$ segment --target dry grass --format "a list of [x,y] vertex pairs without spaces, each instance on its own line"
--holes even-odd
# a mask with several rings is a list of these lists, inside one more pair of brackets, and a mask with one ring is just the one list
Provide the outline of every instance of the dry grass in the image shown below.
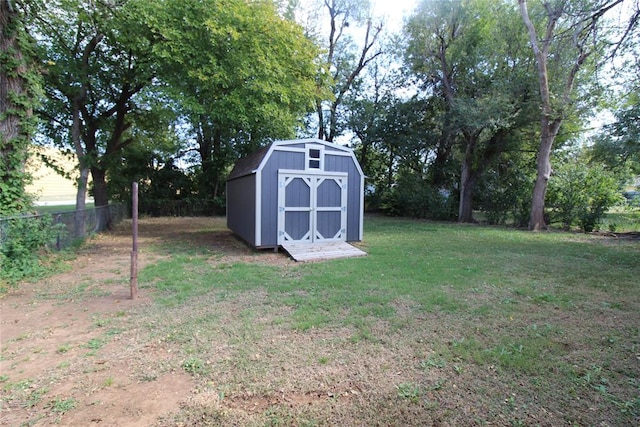
[[[143,268],[140,275],[142,302],[99,317],[106,323],[97,328],[106,344],[96,350],[96,357],[109,366],[129,366],[120,376],[104,369],[86,378],[114,392],[123,375],[157,391],[170,389],[172,377],[178,390],[184,390],[184,375],[190,376],[189,391],[177,395],[178,406],[141,410],[146,417],[138,425],[175,426],[364,425],[473,425],[631,425],[639,423],[640,400],[640,292],[638,288],[640,245],[637,241],[555,233],[546,234],[368,217],[363,248],[370,254],[364,258],[299,265],[279,253],[254,251],[232,236],[219,219],[146,219],[141,222]],[[31,413],[41,413],[57,387],[79,380],[79,365],[55,380]],[[77,406],[58,418],[62,424],[72,424],[88,401],[86,388],[73,396]],[[17,385],[21,357],[15,340],[6,354],[16,368],[8,371],[5,384]],[[111,285],[104,276],[90,283],[106,293],[125,289],[126,282]],[[87,287],[73,297],[84,302],[96,300],[96,288]],[[105,421],[118,408],[92,406],[95,416]],[[135,415],[136,399],[123,388],[129,400],[131,426],[143,418]],[[110,238],[128,241],[126,226]],[[104,335],[107,330],[118,330],[117,340]],[[13,387],[14,405],[22,401]],[[70,358],[79,347],[71,344]],[[68,310],[72,303],[59,301]]]

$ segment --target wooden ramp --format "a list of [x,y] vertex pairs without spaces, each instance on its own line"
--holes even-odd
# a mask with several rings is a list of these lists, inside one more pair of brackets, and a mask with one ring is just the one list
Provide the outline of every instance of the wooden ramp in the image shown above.
[[285,251],[296,261],[301,262],[323,260],[352,257],[366,256],[365,252],[353,246],[346,242],[340,241],[333,241],[331,242],[320,242],[312,243],[288,242],[282,245]]

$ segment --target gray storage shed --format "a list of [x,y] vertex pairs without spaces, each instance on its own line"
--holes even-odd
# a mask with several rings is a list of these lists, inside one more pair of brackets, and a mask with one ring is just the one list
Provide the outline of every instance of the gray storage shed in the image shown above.
[[276,248],[290,242],[296,242],[361,241],[363,236],[364,188],[364,175],[352,149],[317,139],[276,141],[256,152],[237,161],[228,179],[226,191],[227,203],[227,227],[255,248]]

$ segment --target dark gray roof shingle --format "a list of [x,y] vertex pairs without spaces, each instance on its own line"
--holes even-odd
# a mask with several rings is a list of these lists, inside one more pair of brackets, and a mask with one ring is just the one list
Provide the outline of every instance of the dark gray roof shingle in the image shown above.
[[256,170],[268,152],[271,145],[271,143],[255,152],[240,159],[236,162],[227,180],[231,180],[234,179],[251,174]]

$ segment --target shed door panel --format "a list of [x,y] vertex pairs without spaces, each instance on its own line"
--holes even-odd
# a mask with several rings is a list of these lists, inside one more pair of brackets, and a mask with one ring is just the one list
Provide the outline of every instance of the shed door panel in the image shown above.
[[346,241],[347,195],[347,176],[328,176],[307,174],[281,173],[279,175],[278,196],[278,244],[289,241],[304,241],[313,242],[318,241],[337,240]]
[[290,211],[285,213],[285,231],[287,236],[289,236],[290,240],[301,241],[311,241],[310,222],[311,211],[302,212],[304,211]]
[[311,179],[307,178],[293,178],[293,177],[287,180],[285,196],[285,203],[287,207],[296,207],[309,208],[311,205]]
[[314,241],[327,240],[346,240],[346,218],[347,194],[346,177],[315,177],[314,181],[316,189],[316,205],[313,210],[315,216]]

